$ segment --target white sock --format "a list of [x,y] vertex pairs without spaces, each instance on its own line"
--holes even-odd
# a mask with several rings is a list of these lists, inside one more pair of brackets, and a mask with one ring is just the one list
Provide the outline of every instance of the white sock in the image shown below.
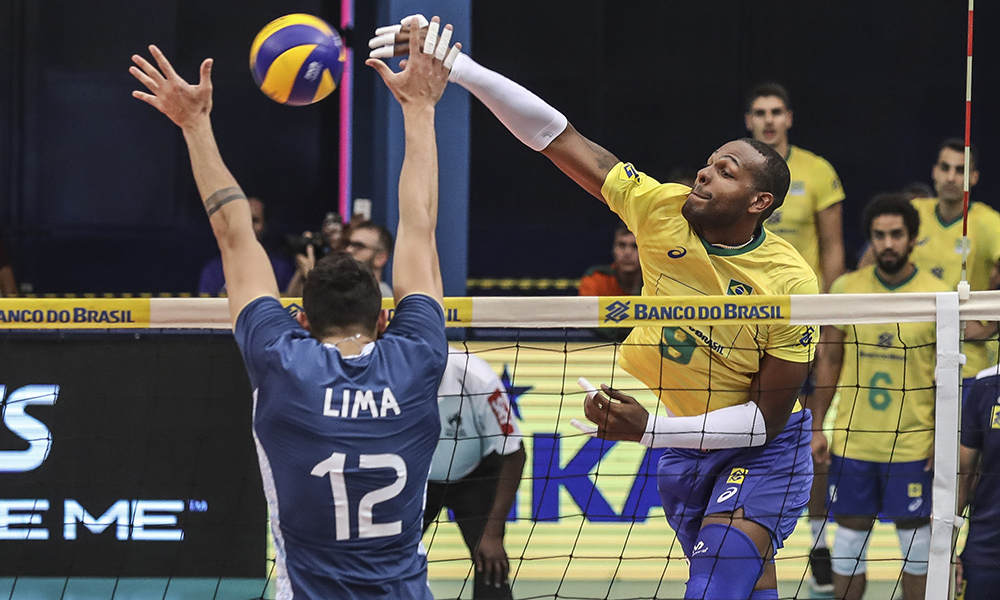
[[813,548],[819,549],[828,548],[828,546],[825,535],[825,528],[827,523],[825,518],[810,518],[809,521],[813,539]]

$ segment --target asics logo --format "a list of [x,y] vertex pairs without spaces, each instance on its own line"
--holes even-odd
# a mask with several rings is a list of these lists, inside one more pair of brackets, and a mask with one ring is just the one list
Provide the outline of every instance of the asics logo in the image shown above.
[[678,259],[683,257],[687,254],[687,250],[683,247],[678,247],[667,252],[668,257],[674,259]]
[[703,553],[707,552],[709,549],[707,545],[703,541],[699,541],[692,551],[692,556],[696,556]]
[[718,503],[722,503],[734,496],[738,492],[739,488],[734,486],[731,486],[718,497],[716,501]]

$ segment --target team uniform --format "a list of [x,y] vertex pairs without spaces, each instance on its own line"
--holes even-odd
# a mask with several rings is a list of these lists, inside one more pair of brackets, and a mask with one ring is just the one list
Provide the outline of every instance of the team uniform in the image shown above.
[[276,554],[277,598],[433,598],[427,583],[427,564],[421,541],[425,481],[441,429],[437,411],[437,389],[447,356],[443,310],[433,298],[415,293],[402,299],[382,339],[366,345],[359,356],[343,356],[335,346],[320,343],[303,330],[274,297],[262,297],[250,302],[241,312],[234,331],[254,389],[253,430],[270,516]]
[[1000,367],[994,366],[979,373],[966,401],[963,406],[962,417],[961,442],[962,446],[980,451],[980,470],[971,502],[968,534],[964,550],[961,555],[965,583],[964,600],[985,600],[995,598],[1000,584]]
[[791,175],[790,187],[783,204],[765,221],[765,227],[793,245],[822,282],[819,241],[816,222],[816,214],[843,201],[845,197],[839,177],[830,163],[818,155],[790,144],[788,154],[785,159]]
[[[954,291],[961,278],[961,258],[959,242],[962,236],[962,217],[947,224],[940,219],[937,208],[938,200],[933,198],[911,200],[920,215],[920,228],[917,244],[911,255],[911,260],[919,267],[929,272],[947,285],[949,291]],[[967,277],[971,290],[988,290],[991,270],[1000,258],[1000,213],[985,204],[976,202],[970,203],[968,215],[968,235],[970,242],[970,251],[967,261]],[[996,362],[997,341],[995,337],[989,341],[965,341],[963,350],[967,357],[962,376],[968,379],[968,385],[977,373]]]
[[[661,184],[627,164],[618,163],[607,176],[601,191],[609,206],[636,235],[643,272],[644,295],[675,296],[741,295],[748,294],[785,295],[817,292],[817,277],[789,243],[763,229],[749,246],[736,250],[721,249],[703,242],[680,212],[690,189],[680,184]],[[707,451],[667,448],[658,465],[658,485],[667,517],[686,553],[690,558],[704,515],[743,508],[747,517],[770,530],[777,549],[793,529],[798,513],[808,500],[812,476],[810,412],[796,408],[782,433],[763,447]],[[816,332],[813,327],[777,324],[745,326],[636,327],[621,348],[620,365],[656,393],[671,415],[697,415],[750,401],[749,389],[764,353],[793,362],[810,362],[814,353]]]
[[[441,434],[431,465],[423,526],[425,531],[445,507],[452,510],[465,542],[471,553],[482,537],[494,500],[503,457],[512,454],[522,447],[522,433],[515,420],[512,408],[504,387],[490,366],[480,358],[455,349],[450,349],[447,365],[438,393]],[[487,586],[477,570],[473,598],[510,598],[510,586],[504,582],[501,587]]]
[[[936,332],[934,322],[837,326],[844,334],[844,357],[839,382],[841,397],[835,418],[829,474],[831,512],[835,515],[880,515],[885,518],[929,517],[932,473],[923,469],[933,450],[936,351],[935,346]],[[895,286],[888,285],[878,275],[875,264],[837,279],[830,291],[834,294],[947,291],[946,286],[929,273],[918,268],[910,278]]]

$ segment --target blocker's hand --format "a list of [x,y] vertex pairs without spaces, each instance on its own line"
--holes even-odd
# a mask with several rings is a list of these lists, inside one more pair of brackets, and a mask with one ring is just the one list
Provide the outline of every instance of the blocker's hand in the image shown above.
[[484,574],[483,579],[487,585],[499,587],[508,580],[509,564],[507,555],[503,546],[503,538],[485,532],[473,554],[476,570]]
[[[399,25],[392,25],[380,27],[375,30],[375,36],[369,40],[370,58],[385,59],[400,56],[406,56],[409,52],[409,38],[412,31],[418,32],[418,42],[423,43],[425,39],[429,23],[423,15],[417,14],[402,18]],[[418,20],[414,27],[412,23],[414,17]]]
[[[434,16],[431,21],[422,52],[415,36],[408,39],[410,56],[401,72],[394,72],[381,60],[369,58],[365,64],[375,69],[402,106],[424,103],[428,103],[432,106],[439,100],[447,84],[450,65],[461,49],[461,43],[456,43],[449,53],[449,46],[453,29],[450,24],[445,26],[438,38],[440,18]],[[416,28],[419,20],[415,16],[411,20],[411,27]]]
[[133,91],[132,96],[155,107],[177,125],[182,128],[190,127],[202,119],[207,119],[212,109],[212,86],[211,77],[212,59],[205,59],[200,68],[200,79],[198,85],[191,85],[181,78],[158,47],[150,44],[149,49],[159,68],[159,70],[138,54],[131,57],[136,66],[130,67],[129,72],[151,92]]
[[632,441],[639,442],[645,432],[649,414],[647,410],[632,397],[612,389],[605,385],[601,385],[602,394],[583,377],[578,380],[579,385],[588,392],[584,401],[584,412],[587,419],[596,424],[596,427],[572,419],[571,424],[579,430],[592,436],[611,441]]

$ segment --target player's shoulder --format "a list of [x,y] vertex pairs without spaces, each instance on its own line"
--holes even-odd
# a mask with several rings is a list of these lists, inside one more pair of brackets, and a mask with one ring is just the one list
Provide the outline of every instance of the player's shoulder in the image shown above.
[[781,269],[772,271],[772,276],[791,281],[805,280],[810,278],[816,279],[815,273],[798,251],[789,241],[763,227],[761,231],[764,238],[761,244],[754,252],[755,257],[758,261],[773,265],[780,265]]
[[988,378],[993,377],[1000,377],[1000,364],[994,365],[983,370],[976,374],[975,378],[977,381]]
[[935,276],[927,269],[923,269],[918,267],[908,287],[907,291],[918,292],[942,292],[955,291],[951,287],[942,280]]
[[828,169],[833,170],[833,166],[828,160],[816,153],[794,145],[789,146],[789,153],[787,161],[790,165],[800,166],[804,168],[815,169]]
[[869,290],[875,277],[874,273],[875,265],[873,264],[862,268],[855,271],[843,274],[834,281],[830,289],[830,293],[861,293]]
[[982,202],[975,202],[970,205],[969,212],[970,217],[975,216],[977,220],[987,219],[991,220],[993,223],[1000,222],[1000,212],[991,206]]
[[657,198],[669,198],[686,197],[690,192],[690,187],[677,183],[662,183],[638,169],[632,163],[620,162],[611,169],[606,177],[603,189],[606,197],[611,192],[616,191],[620,193],[624,191],[634,195],[653,195]]
[[922,219],[925,218],[924,215],[930,213],[934,213],[938,202],[936,198],[914,198],[910,200],[911,205],[920,213]]

